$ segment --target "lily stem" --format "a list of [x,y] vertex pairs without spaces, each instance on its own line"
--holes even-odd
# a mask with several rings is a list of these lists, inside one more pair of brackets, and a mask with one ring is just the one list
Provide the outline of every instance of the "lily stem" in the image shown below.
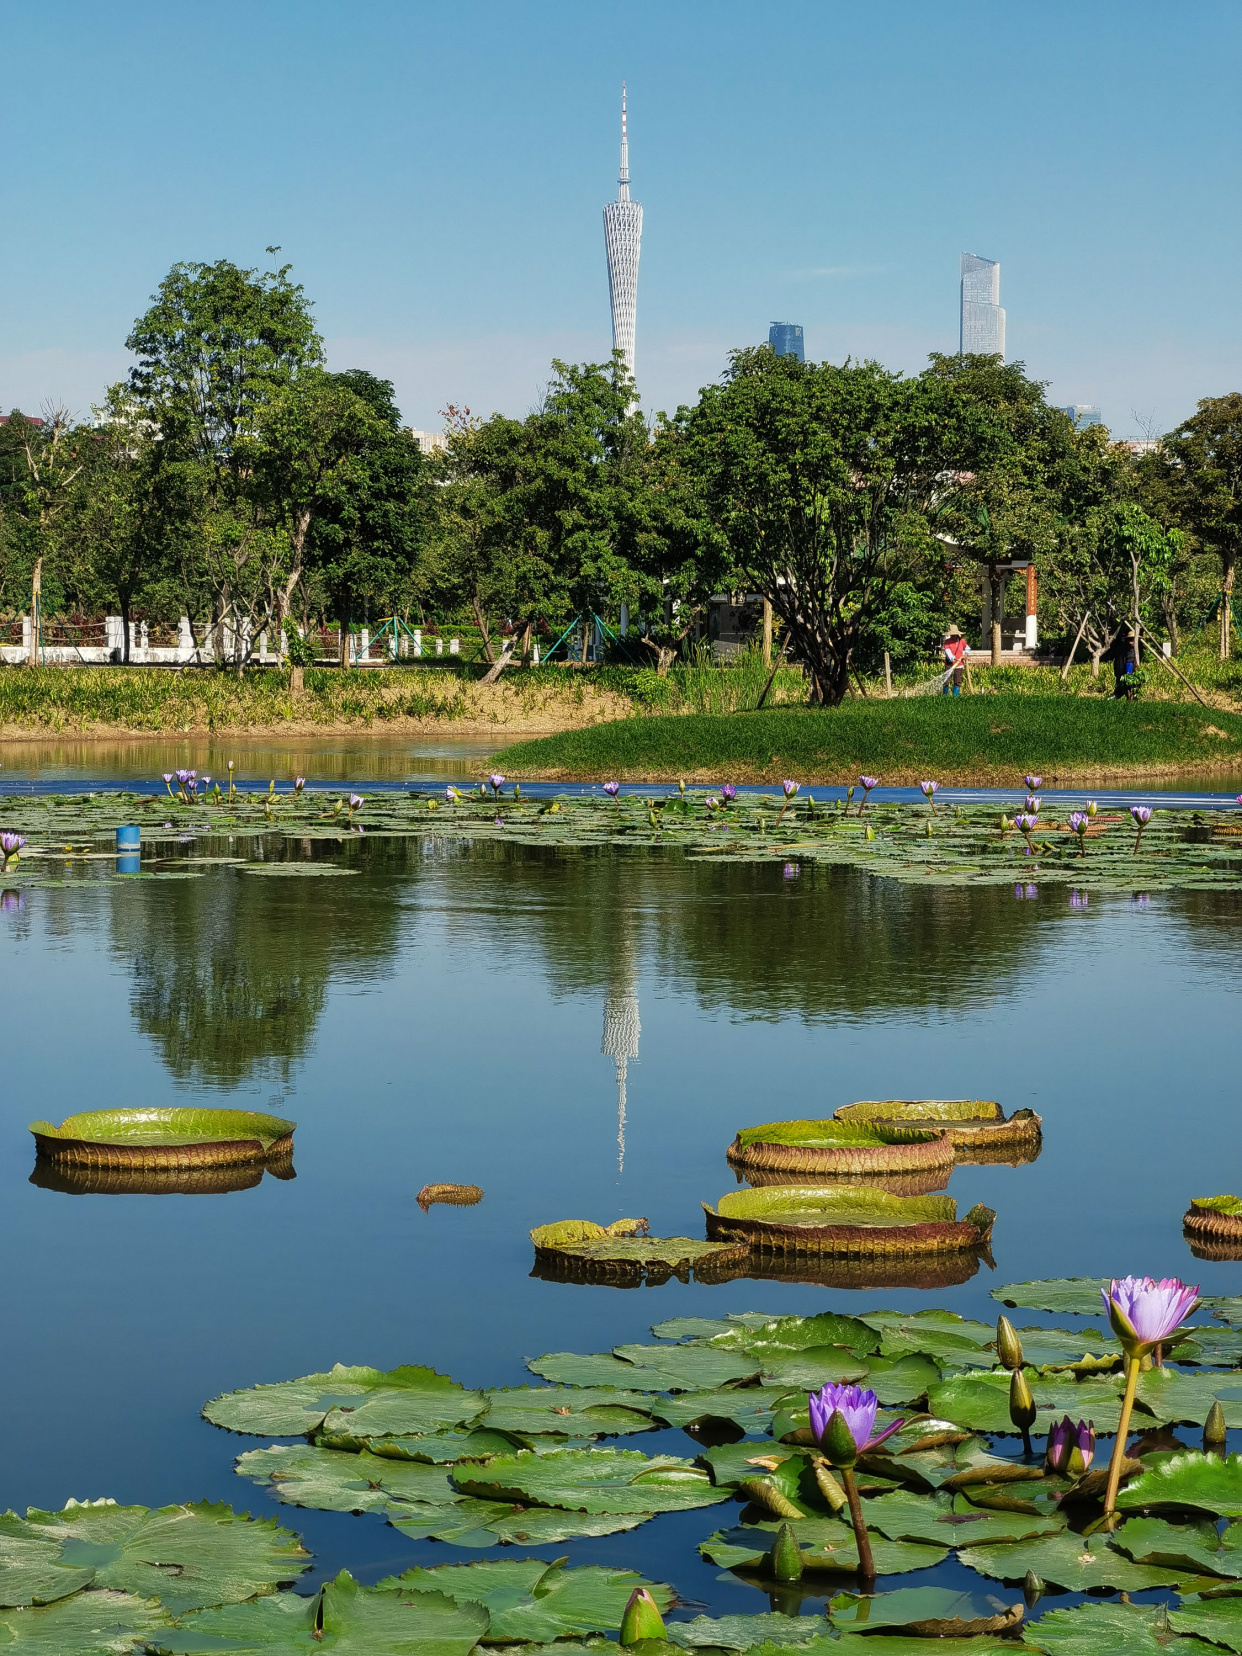
[[873,1583],[875,1579],[875,1568],[870,1543],[852,1468],[842,1468],[841,1472],[854,1529],[859,1558],[859,1573],[865,1584]]
[[1140,1368],[1140,1358],[1136,1356],[1127,1357],[1127,1380],[1116,1437],[1109,1469],[1104,1506],[1105,1515],[1110,1515],[1115,1509],[1122,1464],[1125,1454],[1125,1446]]

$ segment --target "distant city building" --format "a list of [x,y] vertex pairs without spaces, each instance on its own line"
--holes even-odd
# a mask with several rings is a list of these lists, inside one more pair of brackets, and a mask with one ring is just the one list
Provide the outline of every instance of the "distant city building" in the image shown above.
[[425,455],[430,455],[436,452],[445,450],[447,446],[447,438],[443,432],[428,432],[413,428],[408,428],[409,434],[416,442],[421,452]]
[[1125,447],[1134,457],[1156,452],[1160,449],[1162,439],[1150,437],[1131,437],[1119,439],[1117,446]]
[[769,329],[769,344],[777,356],[794,356],[800,363],[804,363],[803,325],[786,322],[772,322]]
[[1103,424],[1101,412],[1098,406],[1077,404],[1079,405],[1065,405],[1060,408],[1071,420],[1077,429],[1083,429],[1091,426]]
[[963,354],[999,355],[1004,361],[1005,347],[1006,314],[1000,303],[1000,262],[985,259],[963,251],[961,259],[959,351]]
[[637,282],[641,243],[643,212],[641,205],[630,199],[626,102],[626,90],[623,82],[619,187],[618,199],[606,205],[603,211],[612,318],[614,349],[620,351],[631,374],[635,368]]

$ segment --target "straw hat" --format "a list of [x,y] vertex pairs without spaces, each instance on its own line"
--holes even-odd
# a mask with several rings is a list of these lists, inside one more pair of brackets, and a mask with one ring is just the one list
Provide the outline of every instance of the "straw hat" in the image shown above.
[[944,637],[951,639],[954,638],[960,638],[962,635],[960,631],[955,625],[951,625]]

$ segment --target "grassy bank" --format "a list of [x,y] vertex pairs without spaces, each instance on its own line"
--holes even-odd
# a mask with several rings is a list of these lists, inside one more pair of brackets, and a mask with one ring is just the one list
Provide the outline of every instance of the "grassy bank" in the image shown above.
[[832,710],[786,707],[725,717],[701,715],[634,718],[512,745],[495,757],[508,774],[562,778],[638,780],[766,781],[788,776],[807,781],[847,781],[864,771],[894,783],[932,777],[945,781],[1013,781],[1029,770],[1039,770],[1047,781],[1242,769],[1242,716],[1180,704],[998,694],[953,700],[932,697],[899,701],[854,701]]

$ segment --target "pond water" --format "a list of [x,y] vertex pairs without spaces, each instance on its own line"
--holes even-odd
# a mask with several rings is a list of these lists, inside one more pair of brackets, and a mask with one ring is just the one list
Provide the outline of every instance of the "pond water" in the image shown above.
[[[222,866],[185,881],[80,882],[30,890],[0,913],[0,970],[8,1037],[0,1131],[0,1374],[8,1424],[0,1439],[3,1505],[59,1508],[70,1495],[155,1504],[206,1497],[281,1516],[316,1553],[315,1582],[345,1566],[368,1582],[406,1565],[488,1555],[407,1540],[380,1519],[282,1508],[231,1471],[234,1455],[265,1440],[234,1438],[199,1419],[201,1403],[222,1391],[350,1363],[427,1363],[472,1386],[524,1383],[524,1359],[555,1350],[604,1351],[671,1315],[943,1305],[993,1321],[992,1285],[1035,1276],[1178,1273],[1214,1292],[1237,1293],[1242,1267],[1193,1260],[1179,1223],[1190,1196],[1242,1188],[1237,1129],[1240,893],[1092,897],[1073,909],[1063,888],[918,889],[814,864],[788,880],[779,865],[691,863],[672,852],[555,852],[445,840],[359,840],[338,853],[360,872],[348,879],[259,879]],[[959,1166],[948,1185],[963,1211],[978,1200],[996,1209],[995,1265],[954,1288],[855,1292],[764,1280],[622,1291],[533,1279],[529,1227],[557,1218],[647,1215],[654,1234],[702,1236],[701,1206],[735,1185],[723,1153],[739,1125],[823,1113],[858,1097],[991,1096],[1044,1116],[1044,1152],[1031,1166]],[[74,1195],[34,1183],[30,1119],[119,1104],[200,1102],[264,1109],[296,1118],[296,1177],[222,1195]],[[720,1508],[662,1517],[627,1534],[531,1551],[638,1567],[717,1613],[767,1608],[761,1595],[700,1560],[694,1545],[719,1525]],[[482,1185],[480,1206],[419,1211],[417,1190],[439,1180]],[[608,1011],[628,1032],[625,1078],[601,1048]],[[696,1453],[685,1432],[628,1440],[650,1452]]]

